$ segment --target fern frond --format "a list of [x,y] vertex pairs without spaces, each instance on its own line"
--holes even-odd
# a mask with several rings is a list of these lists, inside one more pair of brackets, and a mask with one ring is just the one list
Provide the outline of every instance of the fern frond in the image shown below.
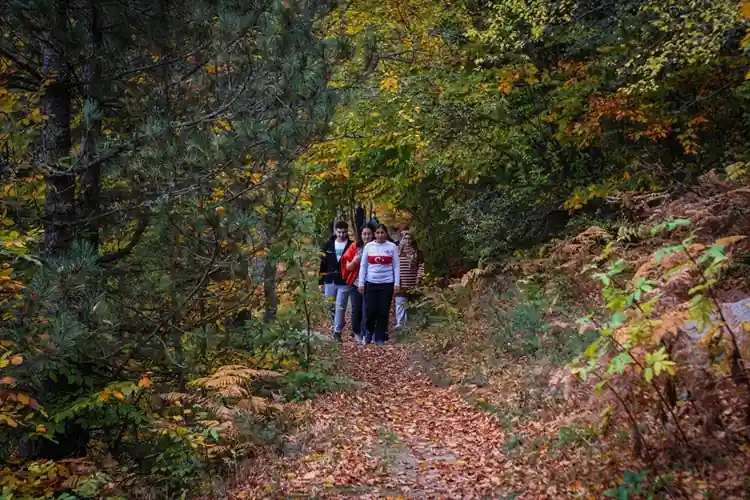
[[170,392],[168,393],[164,393],[160,395],[162,399],[168,402],[173,403],[177,401],[180,401],[190,396],[188,394],[176,392]]
[[248,396],[249,392],[245,389],[239,386],[235,385],[231,385],[226,387],[221,388],[215,393],[219,396],[223,398],[244,398]]
[[239,386],[246,385],[256,379],[282,376],[279,373],[268,370],[258,370],[239,365],[226,365],[221,367],[213,374],[207,377],[198,378],[190,382],[189,386],[213,390],[219,389],[234,385]]
[[190,384],[196,387],[215,390],[230,386],[239,386],[247,383],[249,381],[242,377],[234,375],[213,375],[215,376],[201,378],[193,380]]
[[253,412],[260,412],[264,411],[268,409],[269,405],[268,401],[263,398],[255,396],[242,400],[237,403],[237,407],[241,409],[246,410]]

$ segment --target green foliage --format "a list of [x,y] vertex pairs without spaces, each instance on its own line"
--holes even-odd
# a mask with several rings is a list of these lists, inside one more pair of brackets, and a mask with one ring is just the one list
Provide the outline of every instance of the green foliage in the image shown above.
[[542,347],[542,338],[548,326],[543,317],[541,301],[521,300],[507,313],[499,310],[493,324],[497,325],[493,335],[493,343],[496,349],[517,356],[526,356],[538,354]]
[[328,181],[313,185],[318,198],[332,203],[379,199],[409,213],[426,253],[428,271],[444,274],[536,245],[575,228],[566,226],[570,213],[585,212],[606,220],[618,219],[623,208],[611,203],[622,194],[683,187],[710,166],[733,165],[729,175],[740,175],[748,152],[746,138],[732,124],[748,122],[747,43],[742,41],[745,22],[735,0],[689,2],[629,1],[604,4],[582,0],[559,2],[539,0],[486,3],[457,2],[444,9],[419,2],[377,5],[355,1],[344,18],[332,15],[330,33],[347,30],[358,69],[365,67],[365,77],[349,65],[336,75],[342,86],[349,84],[344,107],[336,114],[329,141],[316,146],[308,159]]
[[[637,451],[642,446],[633,407],[637,403],[623,394],[622,383],[626,384],[626,391],[639,395],[638,402],[646,395],[655,395],[656,406],[651,405],[651,409],[671,418],[676,436],[684,445],[688,443],[678,415],[675,386],[677,372],[683,369],[669,353],[670,340],[688,319],[695,320],[703,333],[698,345],[708,347],[709,359],[716,365],[725,364],[726,369],[745,390],[750,390],[744,377],[744,367],[735,332],[729,327],[727,334],[723,333],[724,319],[716,320],[718,305],[713,292],[729,262],[727,251],[732,244],[742,240],[745,236],[732,236],[719,239],[708,245],[694,243],[696,236],[692,233],[679,244],[663,246],[652,254],[650,261],[627,279],[627,264],[621,259],[608,263],[606,269],[591,275],[603,285],[602,293],[608,317],[597,325],[598,336],[587,348],[581,360],[572,363],[572,371],[585,381],[593,377],[596,392],[609,391],[623,407],[633,430]],[[665,308],[659,304],[665,293],[657,286],[679,276],[698,276],[698,284],[671,293],[690,297],[689,302]],[[673,233],[690,225],[689,219],[666,220],[653,228],[650,234]],[[615,496],[627,495],[629,486],[621,486]],[[730,355],[720,359],[716,351],[727,348]],[[593,322],[591,316],[582,321]]]
[[579,333],[572,328],[566,328],[553,334],[547,319],[551,316],[564,317],[566,304],[555,304],[536,282],[531,278],[527,280],[522,280],[516,284],[517,292],[509,293],[497,298],[496,302],[508,303],[510,307],[497,307],[490,310],[493,328],[490,342],[496,351],[512,357],[532,356],[542,358],[547,357],[567,361],[574,358],[582,353],[591,340],[592,332]]
[[296,371],[288,373],[285,377],[284,381],[283,392],[287,401],[300,401],[314,398],[315,396],[329,392],[342,391],[352,389],[358,385],[353,381],[339,376],[330,374],[318,368],[310,371]]
[[[230,366],[287,371],[309,364],[309,339],[301,334],[324,308],[309,270],[316,257],[305,166],[294,161],[326,131],[337,92],[327,86],[334,40],[320,36],[320,23],[330,7],[326,1],[295,4],[273,0],[255,3],[189,1],[112,4],[42,0],[32,8],[14,2],[0,7],[0,318],[0,448],[3,462],[12,457],[6,494],[18,496],[52,490],[86,496],[77,490],[69,462],[35,460],[35,454],[50,455],[46,440],[58,442],[62,456],[115,456],[118,472],[104,482],[121,484],[135,493],[146,487],[159,496],[182,495],[211,485],[210,477],[273,437],[280,424],[272,394],[264,394],[235,370],[221,387],[195,386]],[[18,446],[30,438],[35,446]]]
[[[613,498],[620,500],[628,500],[632,494],[644,494],[644,485],[649,473],[648,471],[633,472],[628,470],[624,474],[622,482],[615,488],[607,490],[604,493],[606,497]],[[646,498],[654,498],[651,494]]]

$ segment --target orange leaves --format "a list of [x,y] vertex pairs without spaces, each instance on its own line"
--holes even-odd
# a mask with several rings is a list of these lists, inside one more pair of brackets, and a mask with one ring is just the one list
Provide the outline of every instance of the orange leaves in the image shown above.
[[523,82],[532,85],[539,82],[538,75],[538,69],[532,64],[524,64],[526,65],[514,66],[510,66],[502,70],[500,76],[500,81],[498,85],[497,90],[503,94],[508,95],[512,93],[515,82]]
[[558,62],[558,66],[559,70],[565,73],[573,73],[576,77],[580,78],[585,77],[588,69],[588,63],[582,61],[568,60],[562,60]]
[[140,379],[138,383],[138,387],[142,389],[147,389],[149,388],[154,384],[149,376],[145,376]]
[[229,72],[229,65],[222,63],[217,64],[209,64],[204,66],[203,70],[204,74],[211,76],[216,76],[221,74],[225,74]]
[[[433,498],[480,498],[489,496],[500,487],[509,485],[503,476],[505,457],[501,450],[503,436],[494,416],[480,411],[463,401],[459,393],[447,388],[438,388],[420,375],[410,371],[410,357],[406,346],[394,345],[383,348],[359,348],[346,341],[344,348],[349,376],[369,383],[361,391],[326,395],[313,401],[303,418],[308,429],[305,452],[301,456],[276,464],[280,469],[272,474],[281,478],[274,496],[290,496],[301,494],[327,497],[332,488],[341,487],[378,492],[393,491],[403,498],[422,496]],[[270,471],[260,477],[248,479],[248,483],[234,498],[268,496]]]
[[680,327],[684,325],[685,321],[689,319],[690,315],[688,310],[685,308],[680,308],[682,309],[671,310],[662,315],[658,320],[652,322],[654,327],[650,333],[650,339],[653,344],[659,344],[665,335],[676,335]]
[[10,365],[18,366],[23,363],[23,356],[19,354],[13,355],[9,350],[5,350],[0,357],[0,368],[4,368]]
[[510,82],[504,81],[502,82],[501,82],[498,88],[499,91],[507,95],[511,93],[512,91],[512,86]]
[[582,119],[567,124],[564,135],[584,138],[579,145],[584,148],[589,147],[594,139],[603,134],[605,130],[611,129],[613,124],[606,120],[612,120],[616,123],[629,124],[636,129],[628,134],[629,139],[636,141],[642,138],[655,142],[665,139],[672,131],[675,120],[673,117],[665,116],[652,104],[636,105],[629,96],[619,95],[606,96],[594,95],[589,98],[586,113]]
[[311,173],[311,179],[322,180],[333,178],[344,179],[348,179],[351,174],[346,161],[340,161],[328,166],[325,168],[320,168],[317,172]]
[[124,393],[116,389],[110,387],[106,387],[105,389],[98,394],[98,399],[102,402],[107,403],[111,402],[111,397],[119,401],[124,401],[126,397]]

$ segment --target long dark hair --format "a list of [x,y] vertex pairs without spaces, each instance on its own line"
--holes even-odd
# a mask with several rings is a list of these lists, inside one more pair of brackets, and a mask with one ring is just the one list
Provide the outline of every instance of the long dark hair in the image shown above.
[[373,233],[373,238],[374,236],[374,232],[375,230],[372,224],[366,224],[360,228],[356,235],[356,241],[357,249],[360,250],[364,248],[365,244],[362,238],[362,233],[364,229],[369,228]]

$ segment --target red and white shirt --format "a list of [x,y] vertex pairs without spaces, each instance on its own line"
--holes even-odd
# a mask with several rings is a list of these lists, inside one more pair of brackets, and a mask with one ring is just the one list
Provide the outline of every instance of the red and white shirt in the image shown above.
[[400,286],[400,271],[398,251],[398,247],[393,243],[388,241],[380,243],[374,241],[369,243],[364,247],[361,260],[359,276],[358,278],[360,287],[364,286],[365,282],[376,284],[392,283],[396,286]]

